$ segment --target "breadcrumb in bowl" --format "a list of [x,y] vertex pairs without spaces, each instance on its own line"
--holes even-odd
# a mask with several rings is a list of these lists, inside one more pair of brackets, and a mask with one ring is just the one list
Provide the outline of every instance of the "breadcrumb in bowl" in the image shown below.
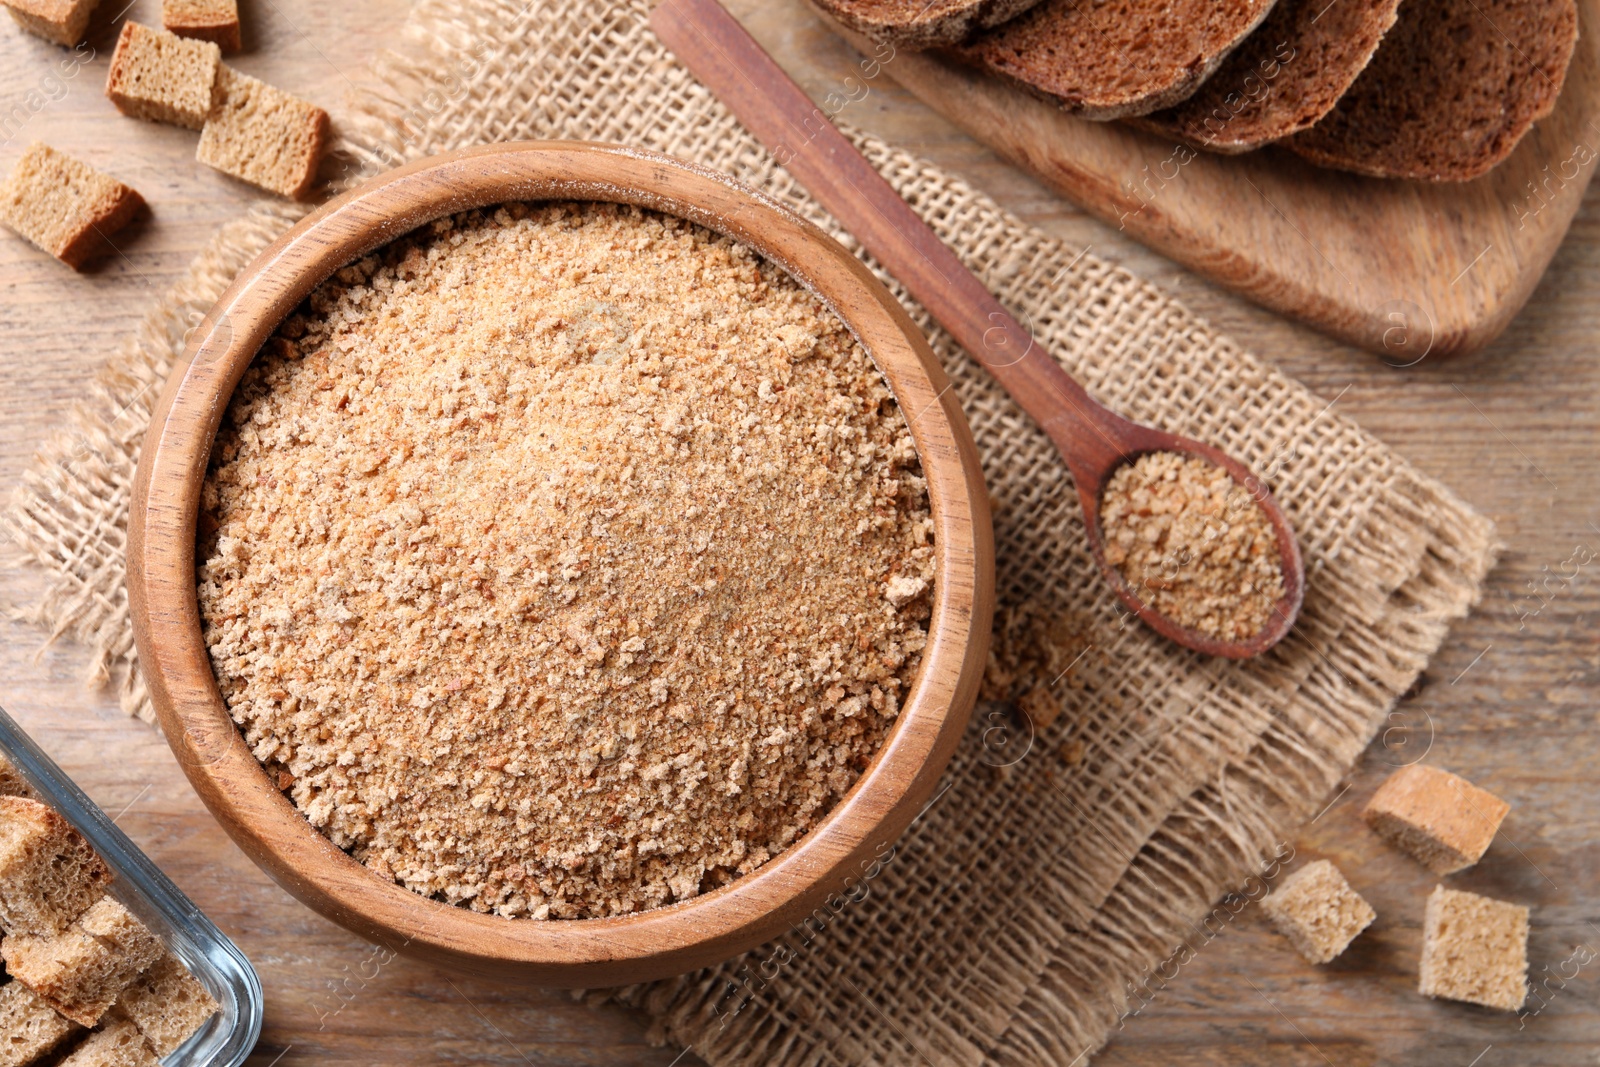
[[[940,366],[903,310],[857,260],[815,228],[717,174],[656,155],[614,146],[551,142],[486,147],[425,160],[390,173],[318,210],[267,250],[220,299],[159,403],[141,458],[130,527],[129,589],[142,668],[168,740],[211,812],[262,867],[309,906],[360,933],[439,965],[531,984],[585,988],[650,980],[718,962],[776,936],[867,869],[925,805],[964,728],[985,663],[993,596],[991,531],[975,447]],[[752,411],[777,411],[823,379],[864,402],[848,492],[833,451],[777,452],[744,417],[717,432],[754,433],[726,469],[697,468],[707,481],[706,505],[687,497],[655,505],[693,511],[721,499],[729,543],[720,569],[666,553],[663,575],[725,610],[726,663],[671,655],[603,594],[627,584],[627,562],[525,553],[511,565],[545,581],[514,620],[517,638],[561,660],[566,680],[554,679],[575,730],[575,778],[607,776],[618,798],[660,768],[644,764],[627,734],[589,737],[579,721],[611,699],[574,682],[614,668],[629,671],[642,728],[673,715],[687,746],[673,753],[686,811],[727,831],[706,857],[661,832],[651,842],[681,849],[682,865],[628,862],[599,870],[605,889],[494,856],[476,869],[452,852],[447,825],[431,825],[432,853],[409,852],[399,823],[374,837],[369,820],[331,818],[328,797],[352,795],[348,767],[383,740],[348,728],[337,756],[316,757],[332,733],[283,713],[285,686],[244,691],[274,660],[250,634],[251,598],[280,617],[297,610],[272,581],[236,587],[238,537],[221,546],[215,507],[201,508],[207,471],[229,470],[236,501],[266,501],[255,489],[276,479],[331,483],[383,474],[356,442],[325,432],[314,474],[260,448],[241,466],[223,416],[245,373],[270,374],[280,345],[294,346],[292,312],[337,271],[343,296],[360,303],[393,280],[369,254],[428,223],[452,241],[450,217],[493,218],[508,227],[550,210],[605,226],[629,217],[731,270],[748,292],[773,295],[774,364],[747,383],[704,363],[707,388],[728,390]],[[838,612],[847,679],[806,698],[829,724],[822,748],[792,751],[785,788],[801,789],[788,807],[749,794],[779,781],[754,775],[745,754],[693,739],[725,730],[673,695],[702,669],[803,687],[824,676],[767,669],[743,639],[780,633],[757,608],[764,564],[732,488],[771,486],[785,464],[821,490],[811,506],[848,531],[816,559],[870,571],[873,604],[850,602],[849,582],[810,575],[855,613]],[[452,768],[465,810],[538,820],[537,791],[521,796],[511,781],[522,767],[508,737],[505,766]],[[279,559],[309,621],[373,610],[332,577],[338,558]],[[483,618],[507,608],[484,600],[471,567],[476,533],[462,525],[431,558],[425,580]],[[406,695],[414,723],[427,705],[498,707],[496,687],[466,671]],[[787,380],[782,369],[807,349],[805,302],[816,301],[848,328],[817,366]],[[590,383],[625,330],[612,320],[561,334],[580,349],[575,379]],[[570,434],[633,432],[597,387],[578,413],[554,419]],[[587,490],[539,484],[515,503],[525,526],[552,516]],[[784,752],[771,701],[724,728]],[[632,600],[650,600],[674,628],[704,623],[686,600],[645,595],[648,575],[633,574]],[[802,661],[806,637],[824,626],[797,606],[783,663]],[[617,493],[651,473],[643,453],[605,478]],[[878,385],[853,377],[845,351],[857,345],[883,375]],[[234,534],[276,520],[269,508],[233,512]],[[388,547],[414,536],[421,518],[394,512]],[[438,464],[478,462],[445,436],[438,441]],[[402,787],[396,779],[362,800],[369,815]],[[580,787],[563,798],[564,811],[590,818]],[[513,475],[473,467],[462,494],[481,480]],[[329,569],[322,582],[292,573],[296,565]],[[587,846],[576,831],[563,840],[562,858]],[[318,367],[302,388],[341,380]],[[247,429],[283,412],[249,411]],[[574,451],[566,469],[593,476]],[[786,296],[784,273],[804,288]],[[542,830],[558,836],[561,812]]]

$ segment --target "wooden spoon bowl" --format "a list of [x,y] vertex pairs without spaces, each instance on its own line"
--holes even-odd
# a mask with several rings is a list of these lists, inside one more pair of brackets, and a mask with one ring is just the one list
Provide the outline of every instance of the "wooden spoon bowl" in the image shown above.
[[[651,980],[720,962],[784,932],[852,879],[869,876],[875,857],[921,812],[964,730],[985,664],[993,605],[993,546],[986,496],[975,446],[942,368],[902,308],[857,259],[811,225],[716,174],[655,154],[570,141],[489,146],[436,157],[393,171],[319,209],[262,252],[217,302],[161,396],[144,444],[132,501],[128,555],[129,592],[141,669],[169,743],[202,799],[241,848],[289,892],[333,920],[394,950],[466,972],[536,985],[597,987]],[[233,390],[260,346],[313,288],[342,266],[440,216],[497,203],[557,199],[625,202],[673,214],[745,242],[818,294],[849,326],[880,368],[906,414],[928,483],[937,552],[935,602],[920,673],[884,745],[854,788],[806,837],[750,875],[680,904],[621,918],[566,920],[511,919],[482,914],[422,897],[366,869],[311,826],[269,778],[243,741],[222,700],[202,636],[196,590],[195,548],[198,507],[212,443]]]
[[[1277,645],[1293,628],[1303,603],[1305,581],[1303,559],[1289,520],[1265,484],[1244,464],[1214,446],[1130,421],[1093,402],[1085,395],[1078,406],[1092,422],[1095,432],[1078,434],[1073,440],[1077,451],[1068,459],[1085,517],[1088,542],[1092,555],[1118,598],[1150,627],[1174,642],[1207,654],[1239,659],[1255,656]],[[1260,631],[1241,639],[1225,639],[1185,627],[1155,610],[1106,558],[1101,517],[1102,498],[1106,485],[1120,467],[1152,452],[1173,452],[1196,456],[1222,468],[1262,512],[1272,529],[1285,590],[1273,606],[1270,618]]]

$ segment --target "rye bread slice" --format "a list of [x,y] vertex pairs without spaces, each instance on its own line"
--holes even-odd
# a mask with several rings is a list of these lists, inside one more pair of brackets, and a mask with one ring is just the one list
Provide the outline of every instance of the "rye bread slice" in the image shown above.
[[1039,0],[813,0],[820,9],[849,28],[880,41],[887,41],[916,50],[960,42],[980,30],[998,25],[1015,17],[1034,5]]
[[1229,154],[1245,152],[1309,128],[1330,111],[1366,66],[1395,20],[1401,0],[1279,0],[1271,13],[1195,93],[1177,106],[1131,120],[1134,125],[1211,151]]
[[1364,71],[1329,114],[1311,128],[1283,142],[1292,150],[1316,164],[1374,176],[1461,182],[1481,175],[1508,156],[1533,123],[1549,114],[1555,105],[1578,36],[1575,0],[1406,0],[1399,18]]
[[1070,113],[1103,120],[1144,114],[1173,105],[1190,95],[1268,14],[1272,0],[1047,0],[1017,18],[952,49],[951,54],[1054,102]]

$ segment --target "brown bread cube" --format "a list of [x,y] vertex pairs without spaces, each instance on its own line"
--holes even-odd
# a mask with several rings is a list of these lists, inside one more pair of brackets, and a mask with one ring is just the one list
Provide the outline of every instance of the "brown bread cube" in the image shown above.
[[1520,1009],[1526,996],[1528,908],[1463,891],[1449,890],[1440,884],[1428,898],[1425,913],[1424,940],[1419,977],[1419,992],[1431,997],[1452,999],[1510,1011]]
[[220,50],[214,43],[183,38],[130,21],[124,25],[111,61],[105,94],[124,115],[201,130],[212,108],[214,89],[220,64]]
[[165,29],[176,35],[215,43],[225,55],[237,52],[242,48],[238,7],[236,0],[162,0],[162,21]]
[[0,795],[33,797],[33,790],[12,762],[0,755]]
[[76,1024],[62,1016],[24,984],[13,981],[0,987],[0,1067],[26,1067],[39,1061],[73,1032],[79,1029]]
[[84,1026],[94,1026],[117,999],[118,995],[162,954],[162,943],[118,902],[104,896],[64,933],[50,936],[24,935],[8,936],[0,945],[7,971],[17,980],[29,986],[60,1013]]
[[203,129],[197,155],[200,162],[266,190],[294,199],[304,198],[312,188],[328,133],[328,115],[321,109],[262,82],[223,66],[218,76],[218,101]]
[[91,14],[98,4],[98,0],[5,0],[14,20],[25,30],[52,42],[71,48],[83,40]]
[[1351,941],[1375,919],[1375,911],[1350,885],[1335,865],[1326,860],[1317,860],[1299,869],[1262,902],[1263,909],[1279,930],[1308,962],[1315,964],[1326,963],[1341,954]]
[[37,801],[22,797],[0,796],[0,924],[10,936],[52,934],[64,931],[100,897],[112,878],[111,872],[85,839],[58,814]]
[[134,973],[142,972],[157,960],[163,952],[162,942],[151,931],[119,902],[109,897],[103,897],[80,917],[76,924],[87,934],[99,940],[114,952],[135,962]]
[[109,1018],[106,1026],[91,1034],[60,1063],[58,1067],[157,1067],[158,1060],[143,1036],[129,1019]]
[[136,216],[145,204],[141,196],[127,185],[37,141],[28,148],[0,192],[0,220],[35,245],[76,270],[110,243],[110,238]]
[[1363,818],[1374,831],[1414,857],[1435,874],[1449,874],[1475,864],[1491,842],[1510,806],[1505,801],[1447,771],[1416,763],[1393,773],[1379,788],[1361,813]]
[[218,1005],[201,983],[193,976],[176,956],[166,953],[122,993],[116,1007],[133,1021],[157,1054],[163,1057],[176,1050],[217,1011]]

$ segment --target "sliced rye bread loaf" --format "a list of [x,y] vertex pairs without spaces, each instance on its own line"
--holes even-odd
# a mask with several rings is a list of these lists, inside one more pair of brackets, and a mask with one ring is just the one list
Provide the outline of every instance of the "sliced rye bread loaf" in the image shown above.
[[1133,125],[1211,151],[1229,154],[1245,152],[1311,127],[1332,109],[1364,69],[1395,20],[1401,0],[1279,0],[1269,16],[1190,97],[1174,107],[1129,120]]
[[1365,70],[1331,112],[1310,129],[1285,140],[1285,146],[1316,164],[1373,176],[1463,182],[1484,173],[1508,156],[1533,123],[1549,114],[1558,97],[1578,35],[1575,0],[1406,0],[1399,17]]
[[952,49],[950,55],[989,71],[1078,115],[1101,120],[1141,115],[1176,104],[1191,94],[1269,13],[1272,0],[1047,0],[1019,17]]
[[960,42],[980,30],[998,25],[1015,17],[1034,5],[1039,0],[813,0],[817,7],[851,29],[881,41],[887,41],[913,49],[921,49]]

